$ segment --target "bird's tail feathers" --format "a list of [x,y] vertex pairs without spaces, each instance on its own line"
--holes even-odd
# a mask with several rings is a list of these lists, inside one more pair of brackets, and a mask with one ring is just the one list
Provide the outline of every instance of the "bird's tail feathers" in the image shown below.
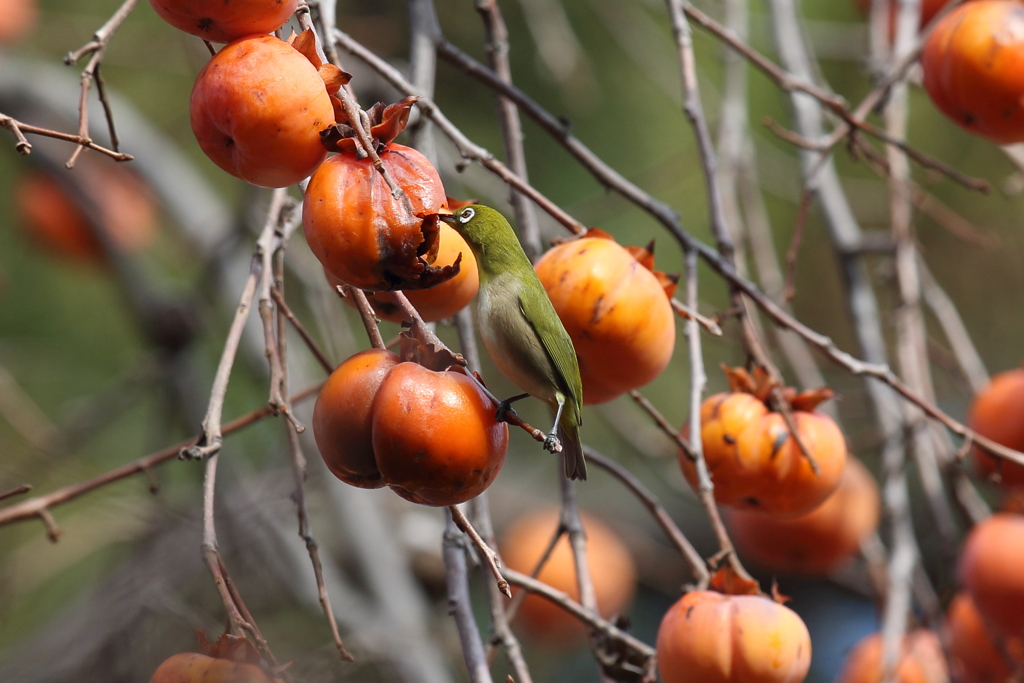
[[586,462],[579,436],[579,430],[577,424],[568,425],[558,424],[557,435],[563,449],[562,453],[566,477],[572,480],[587,480]]

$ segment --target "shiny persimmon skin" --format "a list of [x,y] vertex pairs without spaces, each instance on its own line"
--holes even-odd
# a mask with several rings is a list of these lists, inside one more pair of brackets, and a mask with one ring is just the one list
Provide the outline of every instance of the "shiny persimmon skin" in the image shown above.
[[284,25],[295,11],[299,0],[233,0],[222,2],[212,2],[208,0],[150,0],[150,4],[159,16],[176,28],[209,41],[225,43],[248,35],[271,33]]
[[401,361],[395,353],[381,349],[371,349],[353,355],[335,369],[321,389],[314,407],[312,421],[313,433],[321,455],[331,472],[345,483],[362,488],[378,488],[385,485],[377,466],[372,443],[372,406],[378,390],[385,377]]
[[761,596],[731,596],[709,591],[694,591],[685,595],[668,610],[661,623],[657,639],[657,660],[663,683],[801,683],[807,674],[811,659],[811,641],[806,627],[800,617],[786,607]]
[[[716,393],[701,403],[701,434],[703,453],[710,469],[713,463],[727,463],[737,461],[736,444],[739,435],[748,425],[769,413],[764,403],[749,393]],[[734,499],[743,496],[746,489],[740,488],[739,494],[731,489],[742,484],[738,481],[727,477],[720,480],[713,480],[717,496],[721,495],[728,499]],[[684,476],[695,490],[699,487],[695,465],[684,452],[680,452],[679,460]],[[689,438],[689,426],[685,425],[682,436]]]
[[0,0],[0,45],[10,45],[15,44],[28,35],[36,25],[39,15],[37,0]]
[[[994,375],[989,385],[976,394],[969,411],[968,424],[979,434],[1015,450],[1024,450],[1024,369],[1019,368]],[[1002,483],[1008,486],[1024,486],[1024,466],[991,456],[979,448],[973,448],[973,455],[978,468],[985,476],[998,475]]]
[[[324,162],[311,179],[304,196],[303,225],[307,243],[324,268],[346,283],[367,290],[387,291],[397,288],[395,272],[402,271],[415,262],[424,244],[423,216],[441,211],[446,204],[445,192],[437,171],[424,156],[412,148],[390,142],[379,155],[393,180],[406,193],[412,212],[405,211],[401,202],[393,197],[385,181],[368,158],[358,159],[352,153],[340,153]],[[464,262],[470,255],[467,247],[463,253]]]
[[726,516],[732,540],[742,555],[761,567],[775,572],[814,575],[825,575],[840,567],[857,553],[861,543],[875,532],[879,521],[880,498],[877,484],[869,471],[858,459],[849,457],[837,488],[822,504],[807,514],[792,518],[778,518],[755,512],[730,510]]
[[253,35],[233,41],[222,48],[198,74],[190,99],[191,126],[200,147],[223,171],[260,187],[284,187],[297,183],[311,174],[328,154],[320,141],[319,132],[335,123],[333,108],[324,83],[317,70],[303,55],[283,41],[268,35]]
[[219,659],[196,653],[180,653],[169,658],[162,663],[150,679],[150,683],[274,683],[274,679],[270,678],[260,667],[250,664],[238,663],[224,659]]
[[452,371],[436,372],[414,363],[406,362],[395,366],[381,384],[372,408],[372,441],[378,467],[385,482],[397,493],[410,501],[426,505],[445,506],[465,502],[485,490],[499,473],[507,450],[508,438],[507,424],[496,422],[494,405],[473,380],[461,373]]
[[[31,238],[55,254],[76,260],[99,264],[105,261],[104,250],[84,211],[56,180],[46,173],[33,171],[19,179],[16,188],[16,204]],[[94,204],[114,247],[126,252],[138,252],[149,246],[155,238],[157,223],[156,212],[149,190],[141,180],[133,174],[118,168],[101,168],[86,160],[84,175],[78,178],[83,190]]]
[[[452,266],[458,256],[462,255],[459,274],[432,288],[405,292],[406,296],[426,322],[433,322],[452,317],[473,300],[479,288],[479,275],[475,257],[463,238],[451,227],[443,223],[439,227],[439,248],[434,267]],[[379,319],[400,323],[406,318],[388,293],[367,292],[367,297]],[[324,273],[329,284],[334,287],[344,282],[325,269]],[[351,297],[344,297],[344,301],[350,306],[356,307]]]
[[[895,683],[948,683],[949,677],[940,642],[934,632],[924,629],[918,629],[908,633],[905,637],[902,646],[902,653],[896,668],[894,679]],[[881,683],[883,679],[883,641],[880,633],[874,633],[864,638],[851,650],[843,667],[835,683]]]
[[1002,645],[1005,651],[1005,655],[997,648],[993,633],[989,630],[968,592],[962,591],[956,595],[947,610],[947,627],[949,635],[948,648],[951,672],[956,683],[989,683],[1009,681],[1012,673],[1007,661],[1007,657],[1018,666],[1024,664],[1024,638],[1003,639]]
[[[581,520],[587,536],[586,555],[600,614],[607,619],[624,613],[631,602],[636,588],[636,567],[629,550],[614,532],[601,521],[587,514],[581,514]],[[519,572],[531,574],[546,550],[559,524],[559,510],[548,509],[521,517],[503,533],[500,544],[501,556],[505,565]],[[553,603],[538,595],[528,595],[522,604],[516,621],[524,634],[539,643],[559,647],[570,646],[583,639],[586,630],[578,619]],[[579,599],[574,560],[567,536],[563,534],[536,579],[566,593],[575,600]]]
[[1001,144],[1024,141],[1024,16],[1024,5],[1014,0],[976,0],[956,8],[942,20],[929,37],[922,52],[923,84],[936,106],[961,127]]
[[967,536],[960,557],[959,572],[962,583],[973,599],[978,610],[987,622],[1003,636],[1015,638],[1024,636],[1024,514],[998,513],[976,525]]
[[585,404],[599,404],[609,401],[630,390],[644,385],[656,378],[671,360],[675,342],[675,322],[669,299],[657,278],[625,249],[610,239],[589,237],[562,244],[548,251],[536,264],[536,272],[573,343],[578,358]]

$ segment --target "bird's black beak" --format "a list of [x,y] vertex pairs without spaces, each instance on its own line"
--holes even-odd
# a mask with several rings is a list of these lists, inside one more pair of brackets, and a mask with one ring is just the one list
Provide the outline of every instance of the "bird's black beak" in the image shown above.
[[455,227],[458,223],[458,219],[456,215],[452,214],[438,214],[438,219],[446,223],[450,226]]

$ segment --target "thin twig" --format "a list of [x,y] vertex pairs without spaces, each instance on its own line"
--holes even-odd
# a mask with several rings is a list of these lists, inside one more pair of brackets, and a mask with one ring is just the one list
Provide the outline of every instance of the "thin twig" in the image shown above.
[[452,519],[461,532],[467,535],[488,567],[495,580],[500,591],[511,599],[512,595],[508,585],[500,570],[497,553],[489,547],[462,512],[456,505],[451,505],[448,509]]
[[484,648],[473,612],[469,590],[466,550],[464,543],[465,536],[459,533],[455,523],[449,514],[443,538],[443,555],[446,571],[449,611],[454,617],[471,683],[491,683],[492,680]]
[[15,148],[20,155],[27,155],[32,151],[32,145],[28,141],[25,134],[37,135],[75,143],[106,155],[118,161],[128,161],[134,159],[132,155],[111,150],[94,143],[87,137],[48,129],[24,123],[4,114],[0,113],[0,127],[10,130],[17,140]]
[[722,336],[723,332],[718,322],[701,314],[695,310],[691,309],[682,302],[675,298],[671,298],[670,303],[675,313],[684,319],[691,319],[695,320],[706,330],[714,336]]
[[299,320],[287,305],[280,291],[276,287],[271,290],[271,295],[278,309],[286,318],[303,340],[308,348],[326,372],[330,373],[334,371],[334,366],[319,347]]
[[689,440],[683,437],[668,421],[646,397],[636,390],[630,390],[629,394],[631,398],[652,417],[658,426],[665,434],[669,436],[691,461],[697,462],[698,457],[697,453]]

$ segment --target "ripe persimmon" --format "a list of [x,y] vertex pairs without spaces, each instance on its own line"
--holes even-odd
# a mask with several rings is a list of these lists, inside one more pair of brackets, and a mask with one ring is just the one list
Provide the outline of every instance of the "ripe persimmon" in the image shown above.
[[[971,428],[983,436],[1015,450],[1024,450],[1024,367],[996,374],[989,384],[976,395],[969,409],[968,422]],[[1024,466],[992,456],[982,449],[975,447],[972,453],[978,468],[986,476],[996,475],[1002,483],[1011,486],[1024,486]]]
[[[924,629],[917,629],[906,634],[901,646],[901,654],[895,670],[894,683],[948,683],[949,676],[939,639],[934,632]],[[883,662],[883,642],[881,633],[873,633],[863,639],[851,650],[835,683],[881,683],[884,677]]]
[[[598,608],[602,616],[609,618],[623,613],[632,601],[636,586],[636,568],[629,550],[614,532],[597,518],[585,513],[580,517],[587,536],[586,556],[593,583]],[[547,509],[519,518],[503,534],[499,545],[503,561],[509,568],[531,575],[546,550],[559,524],[559,510]],[[578,619],[553,603],[538,595],[527,595],[519,611],[517,620],[527,635],[539,643],[561,646],[570,644],[585,635],[585,629]],[[574,559],[567,536],[563,534],[536,578],[578,601],[579,595]]]
[[665,683],[801,683],[807,674],[811,659],[811,640],[805,624],[792,610],[765,597],[748,595],[731,596],[709,591],[693,591],[685,595],[670,608],[663,618],[657,635],[657,657],[659,670]]
[[[453,266],[461,253],[462,258],[458,274],[434,287],[420,290],[410,290],[405,294],[426,322],[434,322],[453,316],[472,301],[479,289],[479,275],[475,257],[462,237],[452,228],[444,223],[440,223],[439,243],[435,266],[440,267]],[[402,311],[387,293],[367,292],[367,297],[378,317],[391,322],[400,323],[405,319]],[[325,268],[324,273],[329,284],[333,287],[344,283]],[[354,308],[352,297],[345,297],[344,301]]]
[[1011,662],[1014,670],[1024,664],[1024,639],[1019,638],[1005,639],[994,634],[986,624],[969,594],[963,591],[956,595],[947,610],[948,648],[951,672],[956,683],[987,683],[1007,681],[1012,677]]
[[777,518],[759,513],[740,510],[730,511],[726,518],[729,524],[732,539],[741,553],[762,567],[772,571],[799,574],[826,574],[838,568],[858,552],[861,542],[873,534],[878,525],[880,500],[877,484],[869,471],[858,459],[849,457],[837,488],[822,504],[807,514],[792,518]]
[[385,377],[401,361],[395,353],[381,349],[371,349],[355,354],[337,367],[320,390],[313,412],[312,423],[313,433],[320,453],[331,472],[345,483],[362,488],[378,488],[385,485],[375,460],[372,442],[372,406],[378,390]]
[[1015,0],[976,0],[960,6],[944,17],[926,41],[921,58],[923,70],[923,84],[937,108],[962,127],[1002,145],[1024,140],[1024,5]]
[[1014,638],[1024,637],[1024,538],[1024,515],[1008,513],[997,513],[976,525],[969,534],[962,549],[959,566],[960,578],[983,618],[1003,636]]
[[465,502],[485,490],[499,473],[507,451],[508,437],[507,425],[496,420],[494,404],[471,378],[457,371],[436,372],[415,363],[405,362],[393,367],[380,385],[372,407],[372,442],[378,468],[386,484],[402,497],[420,504],[444,506]]
[[396,197],[369,158],[359,154],[348,126],[339,125],[324,134],[325,145],[338,154],[327,160],[312,177],[305,193],[303,208],[303,226],[308,245],[325,269],[347,284],[363,289],[380,291],[421,289],[435,286],[459,273],[460,262],[468,258],[468,248],[450,266],[433,267],[439,248],[439,222],[436,214],[448,211],[445,193],[440,177],[430,161],[414,149],[391,142],[404,127],[416,98],[406,98],[390,106],[377,105],[370,110],[372,136],[383,165],[403,196]]
[[334,108],[324,82],[315,66],[300,51],[271,35],[252,35],[234,41],[222,48],[199,73],[190,97],[191,126],[200,147],[219,167],[234,176],[261,187],[284,187],[297,183],[311,174],[328,154],[320,141],[320,131],[334,124]]
[[15,44],[25,37],[37,23],[39,13],[37,0],[0,0],[0,46]]
[[150,683],[272,683],[276,680],[267,675],[260,667],[254,664],[242,663],[197,653],[181,653],[172,656],[163,662],[150,679]]
[[284,25],[295,11],[299,0],[233,0],[229,2],[211,2],[207,0],[150,0],[150,4],[159,16],[178,29],[212,42],[227,42],[254,34],[269,34]]
[[667,282],[652,271],[653,256],[640,257],[619,245],[608,234],[592,229],[586,237],[559,245],[545,253],[536,264],[536,271],[573,343],[578,358],[585,404],[604,403],[653,380],[667,367],[674,349],[676,330],[670,300],[674,282]]
[[[102,263],[105,257],[103,247],[85,211],[54,177],[42,171],[31,171],[16,181],[16,204],[29,236],[40,245],[61,256],[93,263]],[[85,199],[91,202],[96,217],[103,222],[100,228],[106,231],[113,246],[127,252],[141,251],[151,244],[155,236],[157,224],[156,212],[149,189],[140,179],[128,170],[92,161],[85,157],[75,178]]]
[[[744,370],[726,369],[734,392],[710,396],[701,406],[702,420],[701,432],[704,455],[713,482],[715,499],[719,504],[780,516],[793,517],[806,514],[824,502],[838,486],[846,461],[846,447],[844,435],[830,417],[814,410],[818,404],[833,395],[829,389],[809,390],[796,395],[791,389],[784,390],[790,397],[793,418],[802,441],[819,469],[817,473],[791,434],[781,413],[770,411],[764,402],[771,391],[771,383],[765,373],[755,373],[757,382]],[[680,453],[679,460],[685,478],[696,489],[698,485],[696,467],[685,453]]]

